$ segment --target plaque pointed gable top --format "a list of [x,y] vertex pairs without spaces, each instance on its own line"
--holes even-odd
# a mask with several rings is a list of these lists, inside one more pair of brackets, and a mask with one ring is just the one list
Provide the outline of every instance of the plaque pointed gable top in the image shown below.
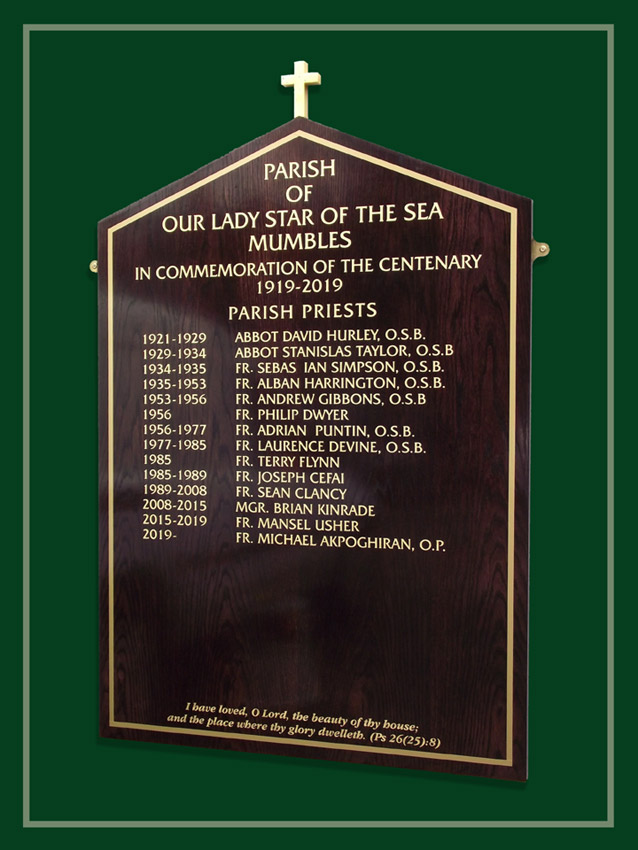
[[[318,177],[310,163],[335,154],[345,156],[347,161],[364,163],[438,188],[488,206],[511,209],[518,203],[525,203],[531,209],[531,200],[508,191],[358,138],[303,117],[299,116],[274,129],[145,197],[103,220],[100,224],[123,218],[128,221],[128,212],[135,220],[221,179],[228,174],[250,168],[253,173],[257,164],[255,180],[266,185],[288,185],[292,183],[311,183]],[[281,166],[278,176],[270,169],[265,169],[265,162]],[[281,165],[283,159],[291,161],[284,178]]]

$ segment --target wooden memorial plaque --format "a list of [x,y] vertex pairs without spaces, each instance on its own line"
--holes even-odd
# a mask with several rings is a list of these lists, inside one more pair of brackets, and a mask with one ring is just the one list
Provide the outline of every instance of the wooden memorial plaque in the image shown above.
[[529,397],[530,381],[531,201],[298,118],[99,223],[101,461],[101,735],[109,737],[339,760],[522,780],[526,779]]

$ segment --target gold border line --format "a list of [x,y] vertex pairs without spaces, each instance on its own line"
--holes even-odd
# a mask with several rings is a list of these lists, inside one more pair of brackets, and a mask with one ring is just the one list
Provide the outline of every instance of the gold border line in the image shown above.
[[114,633],[115,629],[114,616],[114,342],[113,289],[114,288],[112,255],[113,251],[113,234],[110,229],[107,235],[108,269],[107,287],[108,291],[108,432],[108,528],[109,585],[108,590],[109,613],[108,617],[109,625],[109,716],[110,722],[114,721],[115,709],[115,697],[114,693],[115,673],[115,664]]
[[345,746],[331,741],[316,741],[270,736],[203,730],[135,723],[127,723],[118,721],[111,725],[119,728],[138,729],[149,731],[168,732],[188,735],[214,737],[218,738],[250,741],[271,742],[296,746],[312,746],[329,749],[360,751],[370,753],[380,753],[394,755],[404,755],[410,757],[426,757],[441,760],[504,765],[507,761],[500,759],[494,759],[475,756],[463,756],[455,754],[428,752],[429,753],[385,747],[359,746]]
[[[322,138],[302,130],[298,130],[226,167],[157,202],[107,229],[108,299],[108,487],[109,523],[108,567],[109,585],[109,725],[113,727],[139,729],[154,731],[253,740],[366,752],[378,752],[417,757],[509,766],[513,765],[513,666],[514,624],[513,620],[514,588],[516,387],[517,249],[517,208],[488,198],[337,143]],[[115,232],[151,213],[288,143],[297,138],[302,138],[447,191],[500,210],[510,214],[510,334],[508,522],[507,662],[506,679],[506,755],[504,759],[425,752],[407,752],[403,750],[296,740],[198,730],[185,730],[177,728],[115,721],[114,572],[114,425],[113,254],[113,236]]]
[[516,208],[444,182],[364,153],[332,141],[314,135],[302,130],[298,130],[264,147],[175,193],[134,214],[109,228],[109,232],[114,232],[182,197],[193,192],[260,157],[298,138],[303,138],[396,172],[470,199],[510,213],[515,212]]
[[507,705],[506,709],[507,727],[506,760],[511,766],[513,760],[513,698],[514,624],[514,563],[515,541],[515,468],[516,446],[516,388],[517,292],[517,211],[515,208],[511,215],[510,248],[510,354],[509,455],[508,508],[508,549],[507,638]]

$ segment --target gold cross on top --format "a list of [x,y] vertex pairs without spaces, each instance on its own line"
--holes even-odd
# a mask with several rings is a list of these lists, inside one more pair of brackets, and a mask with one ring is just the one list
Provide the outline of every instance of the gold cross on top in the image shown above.
[[307,61],[295,61],[294,66],[294,74],[282,75],[281,80],[281,84],[285,87],[289,87],[294,86],[294,117],[303,117],[308,118],[308,85],[321,85],[321,78],[320,74],[315,72],[309,73]]

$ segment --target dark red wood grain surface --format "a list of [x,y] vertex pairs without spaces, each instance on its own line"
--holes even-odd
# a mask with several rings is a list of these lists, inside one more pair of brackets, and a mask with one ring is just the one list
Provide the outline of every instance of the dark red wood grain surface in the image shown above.
[[[531,239],[531,201],[298,118],[104,220],[99,226],[100,330],[101,735],[110,737],[379,764],[522,780],[527,776],[527,650]],[[445,390],[428,392],[425,406],[345,405],[352,424],[409,426],[426,454],[342,454],[340,463],[350,504],[374,504],[376,515],[359,521],[364,537],[444,538],[444,553],[236,543],[236,331],[369,329],[422,329],[428,342],[454,345],[454,355],[445,365]],[[207,525],[181,531],[173,541],[142,539],[143,333],[206,332],[207,403],[197,410],[174,409],[174,422],[206,422],[208,449],[198,460],[207,469]],[[206,705],[243,706],[347,718],[367,717],[418,726],[420,735],[439,738],[441,759],[429,757],[427,749],[406,756],[406,746],[334,739],[337,748],[323,748],[296,736],[268,740],[183,734],[166,721],[194,701]],[[345,281],[340,293],[258,295],[253,277],[135,281],[134,267],[300,259],[379,258],[481,253],[478,270],[334,274]],[[309,139],[297,138],[113,231],[113,480],[109,480],[108,229],[298,130],[387,163],[388,168]],[[299,208],[311,207],[317,226],[213,231],[207,227],[211,213]],[[295,233],[347,229],[352,246],[330,250],[246,252],[250,233]],[[352,212],[357,205],[395,204],[399,212],[407,202],[439,202],[445,218],[419,222],[360,224]],[[334,158],[336,176],[296,181],[264,180],[264,161],[302,161]],[[302,304],[375,303],[378,316],[347,319],[300,319]],[[516,210],[516,302],[512,304],[511,212],[398,172],[401,167]],[[228,321],[229,306],[294,304],[296,318]],[[205,213],[206,231],[167,234],[161,227],[163,216]],[[320,209],[349,206],[348,223],[329,227],[316,222]],[[285,202],[285,188],[312,182],[312,198],[306,205]],[[512,434],[515,438],[513,506],[508,496]],[[515,385],[515,422],[510,422],[511,377]],[[109,486],[113,491],[112,541],[109,537]],[[508,561],[508,536],[514,533],[514,563]],[[511,764],[507,764],[508,721],[512,726]],[[512,663],[511,702],[508,706],[508,663]],[[258,438],[253,427],[250,446],[256,458]],[[109,696],[114,704],[115,726],[109,720]],[[511,353],[512,327],[516,326],[516,352]],[[109,664],[110,645],[114,654],[112,679]],[[109,573],[109,543],[114,553]]]

